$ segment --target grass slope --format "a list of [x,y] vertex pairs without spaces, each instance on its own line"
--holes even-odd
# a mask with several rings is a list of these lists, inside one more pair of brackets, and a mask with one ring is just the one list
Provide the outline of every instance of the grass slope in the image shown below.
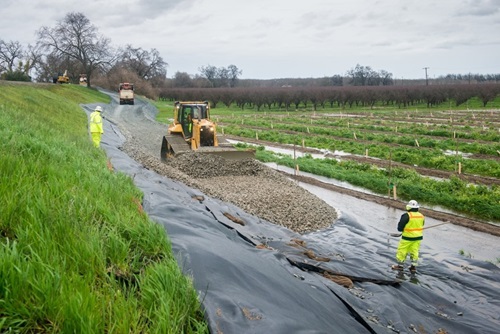
[[0,258],[0,332],[36,333],[208,333],[192,282],[182,274],[171,252],[171,246],[163,228],[149,220],[140,206],[142,195],[128,176],[110,170],[104,151],[93,148],[87,132],[87,117],[80,107],[80,103],[109,103],[109,97],[93,90],[73,85],[18,84],[0,81]]

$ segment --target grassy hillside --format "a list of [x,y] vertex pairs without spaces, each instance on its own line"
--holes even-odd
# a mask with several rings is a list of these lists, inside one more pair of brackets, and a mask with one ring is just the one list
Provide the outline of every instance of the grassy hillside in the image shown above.
[[87,133],[87,117],[80,107],[79,103],[110,102],[107,96],[83,87],[71,85],[40,85],[0,82],[0,247],[0,332],[36,333],[208,333],[197,297],[189,278],[182,275],[172,254],[170,244],[163,228],[149,220],[142,210],[141,203],[142,194],[128,177],[109,169],[104,151],[93,147]]

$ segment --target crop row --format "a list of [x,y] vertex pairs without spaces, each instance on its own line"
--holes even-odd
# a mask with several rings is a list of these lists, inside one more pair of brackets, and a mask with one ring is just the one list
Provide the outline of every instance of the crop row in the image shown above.
[[367,149],[370,156],[386,160],[392,160],[406,164],[449,171],[457,171],[457,162],[461,162],[462,171],[472,174],[494,177],[500,177],[500,162],[495,160],[475,159],[466,159],[459,155],[445,155],[441,149],[434,148],[426,149],[421,147],[389,145],[390,143],[364,141],[325,135],[290,132],[262,129],[248,128],[240,126],[227,126],[223,128],[224,133],[245,138],[256,138],[262,140],[284,144],[299,145],[332,151],[341,151],[359,155],[364,155]]
[[235,126],[243,123],[247,127],[251,127],[257,131],[268,130],[283,131],[291,133],[294,132],[298,135],[305,134],[321,135],[346,139],[361,140],[371,142],[377,142],[410,146],[415,146],[440,149],[444,151],[449,150],[458,150],[462,152],[469,153],[496,155],[498,150],[500,150],[500,143],[498,144],[486,141],[481,142],[475,141],[462,141],[457,138],[449,137],[445,139],[435,138],[424,135],[417,136],[400,133],[377,131],[363,131],[360,129],[353,129],[349,127],[316,126],[300,124],[286,123],[274,123],[263,120],[255,120],[251,119],[243,121],[232,119],[227,119],[221,124],[226,125],[230,124]]

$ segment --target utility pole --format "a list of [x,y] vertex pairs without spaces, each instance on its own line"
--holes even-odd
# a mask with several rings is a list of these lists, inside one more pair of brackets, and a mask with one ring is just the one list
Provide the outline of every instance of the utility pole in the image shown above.
[[430,67],[425,67],[423,68],[425,71],[426,85],[427,87],[428,83],[428,76],[427,71],[429,68]]

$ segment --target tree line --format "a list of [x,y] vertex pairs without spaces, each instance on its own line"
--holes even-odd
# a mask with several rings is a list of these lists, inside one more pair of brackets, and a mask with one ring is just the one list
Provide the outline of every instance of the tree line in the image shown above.
[[165,100],[209,100],[214,108],[219,104],[223,104],[228,108],[234,104],[243,109],[247,107],[256,109],[260,112],[263,108],[272,109],[291,110],[310,107],[314,110],[327,107],[333,108],[337,107],[342,109],[356,107],[394,106],[400,108],[406,108],[424,103],[429,107],[437,106],[443,103],[453,103],[454,107],[465,104],[474,97],[480,100],[484,108],[500,94],[500,83],[488,83],[477,85],[456,85],[450,84],[446,85],[394,86],[358,86],[328,87],[279,87],[265,88],[261,87],[243,88],[164,88],[159,93],[159,98]]

